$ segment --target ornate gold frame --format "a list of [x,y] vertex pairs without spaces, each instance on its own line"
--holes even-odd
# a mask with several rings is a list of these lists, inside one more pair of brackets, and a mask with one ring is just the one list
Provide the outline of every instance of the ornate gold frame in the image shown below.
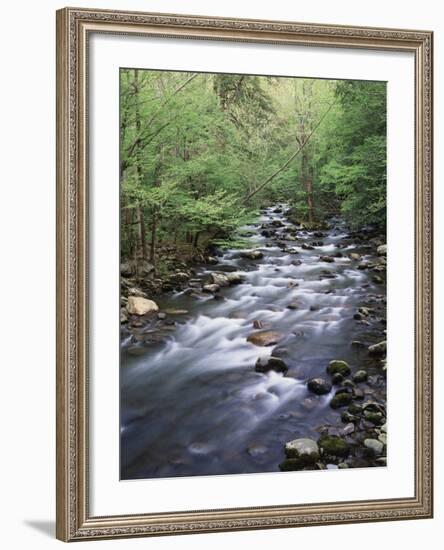
[[[119,537],[175,534],[407,519],[432,517],[433,498],[432,491],[432,40],[433,32],[421,31],[220,18],[65,8],[57,12],[57,537],[64,541]],[[265,43],[307,44],[313,46],[344,47],[412,52],[415,57],[416,76],[415,99],[416,134],[416,204],[415,218],[416,286],[415,425],[415,496],[411,498],[255,508],[213,510],[102,517],[91,517],[88,510],[87,305],[87,150],[86,71],[88,34],[93,32],[102,32]]]

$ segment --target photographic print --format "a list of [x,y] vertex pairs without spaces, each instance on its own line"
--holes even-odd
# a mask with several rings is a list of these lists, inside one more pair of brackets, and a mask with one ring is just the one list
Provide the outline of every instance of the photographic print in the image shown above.
[[121,480],[267,472],[379,467],[386,465],[387,430],[386,391],[386,82],[179,72],[124,68],[120,70],[120,258],[121,262],[120,455]]

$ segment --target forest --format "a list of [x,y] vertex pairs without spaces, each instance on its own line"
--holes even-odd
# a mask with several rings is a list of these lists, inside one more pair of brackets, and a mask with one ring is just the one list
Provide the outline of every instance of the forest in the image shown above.
[[148,260],[160,274],[164,268],[164,248],[186,259],[196,258],[209,246],[235,246],[239,238],[238,229],[257,214],[258,208],[281,201],[291,206],[293,218],[313,227],[336,215],[340,215],[352,226],[371,224],[385,232],[386,202],[386,86],[384,82],[340,81],[314,79],[120,69],[120,103],[121,259]]

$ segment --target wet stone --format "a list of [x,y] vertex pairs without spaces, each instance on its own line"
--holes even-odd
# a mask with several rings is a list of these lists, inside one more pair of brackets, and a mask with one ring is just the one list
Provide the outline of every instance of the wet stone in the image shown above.
[[326,380],[322,378],[313,378],[307,381],[307,386],[308,390],[315,394],[320,395],[328,394],[332,390],[332,385]]

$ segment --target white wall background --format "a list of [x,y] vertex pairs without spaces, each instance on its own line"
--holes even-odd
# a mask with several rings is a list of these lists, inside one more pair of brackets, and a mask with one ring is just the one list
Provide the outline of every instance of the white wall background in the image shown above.
[[[1,189],[0,209],[1,237],[1,370],[2,378],[0,403],[1,407],[0,497],[3,546],[9,549],[22,548],[47,549],[63,544],[54,539],[55,490],[54,473],[55,317],[55,181],[55,10],[65,5],[62,1],[48,0],[37,2],[23,1],[2,5],[0,113]],[[420,547],[437,548],[439,535],[444,533],[444,485],[443,481],[444,445],[443,431],[444,411],[441,339],[436,338],[435,397],[436,417],[436,507],[433,520],[292,529],[86,543],[101,548],[139,548],[148,546],[161,550],[219,548],[254,545],[257,549],[287,546],[337,549],[350,546],[363,550],[389,547],[398,542],[406,550]],[[360,2],[352,0],[311,0],[306,2],[290,0],[226,0],[215,2],[200,0],[94,0],[79,2],[72,0],[68,4],[74,6],[302,21],[311,22],[427,29],[435,30],[435,98],[442,98],[444,91],[443,59],[444,49],[444,21],[439,0],[403,0]],[[435,208],[443,207],[443,188],[441,184],[444,162],[437,152],[444,150],[444,120],[442,102],[435,100]],[[444,238],[444,214],[437,209],[436,246],[436,283],[444,278],[444,260],[439,236]],[[442,285],[436,284],[436,312],[444,305]],[[436,334],[443,334],[442,312],[436,320]]]

